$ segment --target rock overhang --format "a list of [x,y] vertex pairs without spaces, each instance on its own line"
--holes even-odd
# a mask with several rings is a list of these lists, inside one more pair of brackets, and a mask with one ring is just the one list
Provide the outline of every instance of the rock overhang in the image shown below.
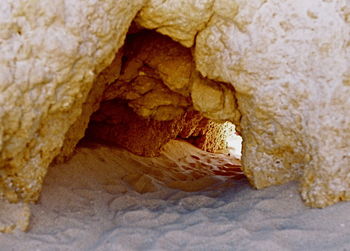
[[[242,1],[174,1],[110,1],[91,3],[76,0],[71,2],[58,2],[54,5],[45,1],[39,2],[2,1],[0,23],[3,28],[0,35],[1,43],[0,71],[1,87],[1,127],[0,131],[2,194],[12,201],[21,200],[28,201],[37,200],[48,165],[59,153],[63,144],[71,144],[72,150],[85,129],[87,122],[75,124],[82,113],[90,114],[98,108],[84,108],[84,102],[98,103],[97,94],[92,94],[91,89],[97,75],[111,63],[116,52],[122,46],[129,26],[134,19],[141,26],[157,30],[188,47],[193,47],[195,66],[204,77],[233,85],[236,90],[234,97],[238,101],[225,104],[234,105],[242,116],[239,125],[244,140],[242,161],[244,170],[253,185],[259,188],[296,179],[301,181],[302,196],[310,206],[323,207],[349,198],[350,184],[348,177],[349,121],[348,83],[350,66],[349,26],[349,2],[344,0],[330,1]],[[75,132],[80,131],[74,139],[67,137],[70,131]],[[208,86],[199,85],[196,90],[204,89]],[[211,109],[206,106],[197,106],[198,109]]]

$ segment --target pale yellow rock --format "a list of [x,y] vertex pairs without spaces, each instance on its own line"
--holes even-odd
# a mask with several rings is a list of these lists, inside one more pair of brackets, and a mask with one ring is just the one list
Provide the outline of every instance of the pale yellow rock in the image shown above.
[[138,75],[151,75],[152,77],[160,79],[169,89],[185,96],[188,96],[191,83],[191,75],[195,70],[195,66],[190,49],[184,47],[170,39],[169,37],[161,35],[157,33],[148,31],[133,35],[126,42],[126,55],[127,60],[120,81],[129,82],[130,80]]
[[160,121],[171,120],[184,113],[187,108],[191,106],[189,95],[192,71],[195,71],[195,67],[190,50],[173,41],[169,38],[154,32],[142,32],[138,34],[129,35],[124,48],[125,52],[121,75],[119,79],[113,83],[105,90],[103,100],[110,100],[116,98],[120,98],[128,100],[129,107],[132,107],[137,114],[144,117],[150,117]]
[[[136,22],[147,28],[155,29],[188,47],[194,45],[195,65],[203,76],[213,80],[232,84],[236,92],[235,98],[228,87],[194,82],[200,86],[192,88],[194,65],[187,60],[188,52],[175,58],[180,60],[175,62],[155,57],[148,57],[143,60],[156,70],[164,84],[179,96],[194,97],[196,107],[203,110],[208,117],[237,121],[242,113],[240,125],[244,141],[242,158],[244,170],[253,185],[260,188],[297,179],[301,181],[302,196],[310,206],[322,207],[350,198],[350,88],[349,83],[350,45],[349,0],[322,1],[318,0],[251,0],[216,0],[124,1],[120,0],[92,1],[73,0],[41,1],[2,0],[0,6],[0,194],[13,202],[18,200],[31,201],[37,200],[48,165],[60,151],[69,130],[81,115],[84,103],[98,74],[111,63],[115,54],[122,44],[131,21],[140,9]],[[163,104],[169,99],[160,99],[160,107],[166,111],[153,116],[162,119],[182,105]],[[143,62],[133,61],[135,71],[128,77],[142,75]],[[168,78],[175,66],[178,70],[172,82]],[[154,114],[140,104],[140,113]],[[136,85],[137,94],[147,91],[140,85]],[[72,144],[82,135],[80,128]],[[203,101],[211,94],[210,104]],[[201,95],[201,88],[208,95]]]
[[72,155],[77,144],[84,136],[87,127],[91,116],[100,107],[100,103],[102,99],[106,86],[111,83],[118,79],[120,73],[122,54],[123,56],[122,50],[117,53],[114,59],[110,65],[99,74],[94,82],[90,91],[82,107],[82,111],[80,115],[76,121],[71,126],[67,132],[65,136],[64,142],[59,154],[55,159],[56,163],[63,162],[68,159]]
[[[302,195],[308,204],[318,207],[323,207],[345,199],[350,199],[350,180],[348,176],[350,163],[348,156],[350,137],[348,130],[350,123],[349,81],[350,61],[349,1],[343,0],[326,1],[314,0],[307,1],[299,0],[276,1],[272,0],[235,0],[216,0],[210,9],[205,7],[208,2],[190,1],[186,3],[198,3],[199,7],[185,11],[178,11],[179,7],[172,1],[150,1],[138,16],[138,22],[146,27],[159,30],[163,28],[163,33],[184,44],[192,45],[191,38],[193,34],[197,34],[195,44],[195,59],[197,67],[204,77],[232,84],[237,92],[238,107],[242,114],[241,124],[243,139],[243,164],[245,171],[253,185],[260,188],[297,179],[302,182]],[[211,102],[220,103],[220,94],[216,88],[206,88],[206,93],[212,93]],[[187,28],[189,32],[184,43],[178,32]],[[190,25],[194,23],[205,25],[196,30]],[[213,109],[203,101],[201,105],[202,109]],[[198,101],[201,95],[194,95]],[[203,17],[198,19],[199,12]],[[161,23],[168,25],[162,27]]]
[[27,201],[32,201],[38,198],[41,187],[48,165],[59,152],[67,132],[82,111],[82,105],[86,99],[96,75],[110,64],[117,50],[123,43],[125,35],[132,20],[145,1],[140,0],[128,1],[115,0],[99,1],[88,1],[76,0],[68,1],[58,0],[53,2],[45,0],[37,1],[3,0],[0,4],[0,135],[0,193],[13,201],[20,199]]
[[202,112],[206,117],[217,120],[225,121],[230,121],[239,126],[240,113],[236,104],[236,99],[234,94],[234,90],[225,84],[224,83],[220,83],[206,79],[200,76],[200,74],[196,74],[192,79],[192,85],[191,96],[194,108],[197,110]]
[[203,78],[196,70],[192,55],[190,49],[184,47],[167,37],[154,32],[142,32],[138,34],[129,35],[124,48],[125,52],[125,61],[122,67],[122,73],[119,79],[110,85],[105,91],[103,100],[110,100],[116,98],[128,99],[128,103],[139,116],[148,117],[161,121],[174,119],[192,107],[203,113],[206,117],[217,120],[228,120],[239,123],[240,114],[237,107],[233,88],[226,84],[213,81]]
[[241,125],[243,138],[243,168],[253,185],[260,188],[297,179],[301,181],[302,195],[308,205],[319,207],[323,207],[345,199],[350,199],[350,159],[348,155],[350,148],[350,90],[347,84],[350,60],[348,11],[350,3],[342,0],[330,1],[313,0],[309,1],[296,0],[282,1],[243,1],[235,1],[238,6],[238,13],[230,17],[217,11],[212,18],[208,27],[197,35],[195,57],[198,68],[203,75],[209,78],[234,84],[237,94],[238,105],[242,115]]
[[186,47],[191,47],[194,43],[194,39],[196,35],[200,30],[204,29],[212,14],[213,7],[215,0],[170,0],[166,1],[160,0],[149,0],[139,13],[136,19],[137,24],[149,29],[153,29],[165,35],[168,35]]

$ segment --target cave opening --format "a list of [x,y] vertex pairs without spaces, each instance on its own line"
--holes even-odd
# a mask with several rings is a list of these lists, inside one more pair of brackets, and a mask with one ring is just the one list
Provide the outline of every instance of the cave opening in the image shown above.
[[[132,26],[124,45],[116,55],[111,65],[100,74],[89,96],[95,96],[95,112],[91,115],[85,135],[80,144],[81,145],[91,142],[125,149],[128,153],[128,158],[133,158],[139,165],[134,172],[139,173],[139,177],[126,178],[125,180],[140,192],[152,191],[154,187],[146,176],[161,182],[169,187],[176,188],[187,191],[195,191],[203,189],[223,179],[239,179],[244,178],[240,163],[242,139],[237,132],[233,123],[240,119],[234,98],[234,89],[229,85],[204,78],[197,72],[192,54],[193,48],[186,48],[165,36],[149,30],[139,30]],[[99,92],[97,96],[94,92]]]

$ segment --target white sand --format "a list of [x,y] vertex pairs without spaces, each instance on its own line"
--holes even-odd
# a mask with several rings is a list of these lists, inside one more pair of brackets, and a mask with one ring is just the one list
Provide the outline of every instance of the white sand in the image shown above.
[[[185,144],[192,154],[200,156],[200,160],[186,155],[178,146],[178,142],[169,144],[166,154],[157,159],[147,159],[134,156],[123,150],[97,145],[80,147],[72,160],[65,164],[52,167],[47,177],[40,202],[32,207],[32,217],[29,233],[0,234],[0,250],[231,250],[350,250],[350,203],[341,203],[322,210],[307,208],[302,204],[295,183],[258,191],[252,189],[245,180],[237,181],[221,176],[213,177],[212,173],[220,174],[228,164],[236,164],[235,160],[226,158],[222,155],[213,159],[212,155],[204,153]],[[174,188],[192,190],[205,189],[197,192],[185,192]],[[221,167],[221,172],[218,168],[213,169],[209,161]],[[205,171],[196,170],[200,163]],[[176,163],[183,167],[178,169],[171,163]],[[194,167],[189,168],[188,162],[195,163]],[[163,169],[156,167],[163,164]],[[152,176],[143,174],[151,172]]]

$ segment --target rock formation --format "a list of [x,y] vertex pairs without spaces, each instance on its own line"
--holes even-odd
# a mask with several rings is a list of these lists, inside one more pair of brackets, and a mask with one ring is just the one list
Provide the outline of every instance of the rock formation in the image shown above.
[[192,126],[191,123],[185,123],[184,127],[178,136],[179,138],[184,139],[188,142],[207,152],[215,153],[222,152],[228,152],[228,136],[236,134],[235,128],[232,124],[228,122],[224,123],[217,122],[206,118],[202,118],[197,126]]
[[0,104],[0,160],[1,172],[0,185],[1,195],[14,202],[20,200],[33,201],[38,198],[41,187],[48,165],[59,152],[64,140],[66,133],[81,113],[82,105],[85,101],[96,75],[110,64],[116,52],[122,45],[129,26],[135,15],[142,6],[144,1],[140,0],[132,1],[98,1],[93,3],[77,0],[68,2],[58,1],[53,4],[51,1],[18,1],[6,0],[1,2],[0,15],[0,91],[1,95]]
[[330,205],[340,200],[350,200],[350,159],[348,154],[350,147],[350,98],[349,80],[350,64],[350,36],[349,1],[317,1],[287,0],[289,1],[216,1],[215,4],[226,3],[227,7],[218,6],[214,8],[214,13],[208,26],[197,35],[195,56],[197,68],[205,77],[234,84],[239,108],[242,115],[241,124],[243,140],[243,154],[242,159],[244,171],[254,186],[260,188],[293,180],[300,180],[302,197],[309,206],[320,207]]
[[160,121],[149,118],[144,118],[134,112],[127,104],[124,100],[115,99],[101,103],[100,109],[92,115],[89,127],[86,133],[87,137],[93,140],[121,146],[138,155],[151,157],[159,155],[162,147],[169,141],[178,137],[187,140],[202,149],[209,152],[216,152],[227,148],[226,134],[225,130],[227,127],[222,123],[215,122],[205,118],[197,112],[193,111],[189,111],[171,120],[165,121]]
[[121,59],[123,54],[121,49],[116,55],[114,59],[111,64],[98,75],[85,101],[82,106],[82,110],[79,116],[66,133],[63,145],[59,154],[55,159],[55,162],[63,162],[71,156],[78,142],[84,137],[85,131],[87,127],[90,120],[90,116],[99,108],[106,86],[114,81],[119,77],[121,65]]
[[[171,139],[179,137],[188,139],[195,145],[210,152],[226,149],[227,126],[221,123],[206,119],[197,112],[190,111],[194,107],[208,117],[216,119],[230,119],[238,121],[240,115],[236,108],[233,90],[224,84],[215,83],[201,77],[196,71],[191,51],[165,36],[149,31],[143,31],[129,35],[122,50],[118,55],[122,55],[121,75],[109,83],[102,97],[98,95],[102,101],[100,110],[92,116],[90,125],[87,133],[88,137],[124,147],[134,153],[144,156],[158,156],[162,146]],[[205,94],[210,98],[209,102],[200,97]],[[84,121],[91,116],[82,115],[83,119],[77,121]],[[105,70],[105,74],[110,71],[114,71],[113,67]],[[103,77],[95,86],[105,82]],[[117,74],[112,76],[119,76],[119,68]],[[91,105],[87,105],[90,109]]]
[[[20,200],[28,202],[37,200],[49,163],[62,151],[61,159],[68,155],[85,130],[89,115],[97,109],[103,84],[97,78],[98,74],[109,65],[122,45],[129,26],[137,13],[136,24],[162,33],[192,49],[177,49],[168,42],[158,41],[156,36],[132,42],[137,48],[126,59],[127,64],[136,64],[136,78],[130,87],[142,92],[150,86],[158,85],[160,80],[168,87],[160,93],[168,95],[166,100],[160,100],[152,107],[154,96],[128,97],[130,106],[140,115],[160,120],[168,120],[184,113],[188,107],[192,106],[208,118],[232,121],[238,125],[243,137],[243,169],[254,187],[260,188],[293,180],[300,180],[302,197],[311,206],[322,207],[350,198],[350,160],[349,155],[350,143],[350,88],[350,3],[346,0],[288,0],[284,1],[266,0],[206,0],[202,1],[190,0],[137,0],[127,1],[115,0],[88,2],[80,0],[66,1],[33,1],[5,0],[0,3],[0,190],[2,196],[13,202]],[[125,78],[135,75],[127,75],[127,67],[121,71]],[[147,39],[156,41],[150,47]],[[168,88],[178,95],[168,94]],[[91,90],[94,82],[97,88]]]
[[[140,13],[137,19],[140,25],[155,29],[191,47],[195,37],[195,58],[197,69],[208,78],[232,84],[235,88],[239,109],[242,114],[241,124],[243,140],[243,153],[242,160],[245,173],[255,187],[260,188],[293,180],[300,180],[303,199],[311,206],[322,207],[350,198],[349,160],[348,156],[349,142],[349,87],[350,57],[349,30],[350,2],[345,0],[325,1],[313,0],[305,2],[301,0],[275,1],[256,0],[250,1],[241,0],[233,1],[220,0],[203,2],[199,7],[194,0],[186,1],[186,5],[192,12],[193,22],[205,29],[198,30],[192,29],[184,40],[179,32],[191,27],[192,21],[180,11],[181,7],[175,0],[163,2],[152,0]],[[200,9],[203,18],[197,18]],[[163,27],[162,22],[168,25]]]
[[[161,121],[173,119],[182,114],[189,108],[193,106],[196,110],[200,111],[208,118],[219,120],[229,120],[237,124],[239,122],[240,114],[237,108],[233,88],[226,84],[212,81],[201,77],[196,70],[192,55],[191,50],[184,47],[165,36],[152,32],[142,32],[128,36],[124,49],[123,62],[120,78],[105,89],[103,100],[110,100],[116,98],[121,98],[127,100],[129,105],[140,116],[153,118]],[[204,95],[208,99],[203,99]]]

